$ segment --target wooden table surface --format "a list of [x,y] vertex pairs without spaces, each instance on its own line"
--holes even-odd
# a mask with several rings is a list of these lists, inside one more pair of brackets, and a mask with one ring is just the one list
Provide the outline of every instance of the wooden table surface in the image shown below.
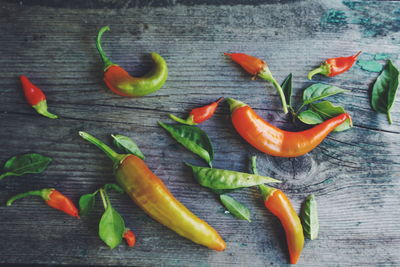
[[[293,72],[294,105],[299,106],[304,88],[316,82],[329,83],[350,91],[345,94],[330,97],[330,101],[344,106],[353,117],[354,127],[348,131],[330,134],[322,144],[306,155],[295,158],[277,158],[257,152],[236,133],[230,122],[227,104],[222,104],[213,118],[200,126],[211,138],[215,151],[214,167],[248,172],[248,156],[257,155],[261,173],[284,181],[279,187],[287,193],[298,211],[307,194],[315,194],[319,205],[320,233],[317,240],[306,242],[299,264],[303,266],[333,266],[400,265],[400,140],[400,103],[395,104],[392,113],[394,124],[389,125],[385,115],[376,113],[370,107],[370,88],[379,73],[364,71],[357,64],[348,72],[334,78],[318,76],[312,81],[307,80],[306,74],[326,58],[347,55],[363,50],[362,59],[389,58],[400,67],[400,2],[310,1],[210,1],[119,1],[105,0],[71,1],[3,1],[0,5],[0,158],[1,165],[13,155],[34,152],[52,157],[53,161],[44,173],[5,178],[0,183],[0,203],[20,192],[47,187],[56,187],[77,203],[80,195],[92,192],[103,185],[114,181],[111,163],[98,149],[78,137],[78,131],[85,130],[111,144],[110,134],[124,134],[136,140],[146,157],[146,162],[182,203],[217,229],[227,243],[226,252],[215,252],[186,240],[148,217],[125,195],[111,194],[111,201],[137,235],[137,245],[130,249],[124,244],[111,251],[98,237],[98,223],[102,210],[100,203],[90,215],[77,220],[44,205],[40,199],[32,198],[18,201],[12,207],[0,206],[0,263],[109,265],[258,266],[287,264],[288,256],[283,230],[278,220],[265,209],[256,188],[240,190],[231,195],[251,209],[252,222],[240,221],[225,213],[215,194],[197,184],[183,161],[202,164],[201,160],[179,145],[157,125],[157,121],[169,122],[168,112],[183,117],[193,108],[214,101],[220,96],[237,98],[249,104],[268,121],[282,128],[292,130],[300,129],[282,112],[278,95],[271,85],[259,80],[254,81],[236,65],[223,56],[223,52],[244,52],[265,59],[279,82]],[[156,51],[166,59],[170,70],[169,77],[164,87],[151,95],[135,99],[119,97],[108,90],[102,80],[102,65],[96,50],[94,39],[99,28],[110,24],[111,31],[104,35],[104,47],[110,58],[136,76],[143,75],[152,66],[148,53]],[[46,92],[50,111],[60,115],[61,119],[53,120],[37,115],[25,101],[18,78],[23,73]],[[385,59],[376,61],[385,65]]]

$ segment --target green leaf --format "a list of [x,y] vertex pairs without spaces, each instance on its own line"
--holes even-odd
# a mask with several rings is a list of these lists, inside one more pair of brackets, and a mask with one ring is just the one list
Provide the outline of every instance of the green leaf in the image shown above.
[[384,69],[378,77],[374,84],[372,91],[371,105],[374,110],[378,112],[387,114],[390,125],[392,122],[391,116],[390,112],[393,106],[396,97],[396,93],[399,86],[399,82],[400,76],[399,71],[393,64],[391,60],[389,60]]
[[199,128],[195,126],[191,126],[178,124],[168,124],[159,122],[160,126],[164,128],[176,141],[192,152],[196,154],[207,162],[211,167],[214,154],[212,145],[210,140],[207,134]]
[[312,125],[321,123],[324,121],[319,114],[311,110],[307,110],[302,112],[298,115],[298,119],[303,122],[303,123]]
[[82,216],[87,215],[93,208],[95,204],[95,197],[98,192],[97,190],[96,192],[89,194],[82,195],[79,200],[79,214]]
[[251,222],[250,217],[250,212],[248,208],[233,198],[227,195],[220,195],[220,199],[222,203],[232,215],[242,220],[246,220],[250,222]]
[[134,155],[142,159],[143,161],[145,158],[145,157],[135,142],[130,138],[126,136],[120,135],[111,135],[114,140],[114,145],[118,148],[125,152],[125,153],[129,153]]
[[290,73],[285,79],[282,84],[281,86],[284,94],[285,96],[286,102],[288,106],[291,106],[291,102],[292,88],[292,73]]
[[[317,113],[325,120],[335,117],[341,114],[346,112],[343,107],[334,105],[329,101],[323,101],[321,102],[315,103],[310,105],[310,106],[313,111]],[[334,131],[337,132],[343,131],[348,129],[352,127],[352,125],[349,119],[348,119],[340,125],[335,128]]]
[[301,216],[303,227],[305,237],[309,238],[312,240],[316,239],[318,235],[319,228],[318,215],[317,207],[317,203],[313,194],[312,194],[307,197],[305,202],[303,204],[301,215]]
[[121,243],[122,239],[125,229],[125,224],[123,219],[119,213],[109,204],[103,214],[99,224],[99,235],[102,240],[112,249],[116,247]]
[[281,181],[268,177],[257,175],[239,172],[233,171],[214,168],[202,167],[193,165],[186,163],[190,167],[191,167],[195,178],[200,185],[213,189],[233,189],[253,186],[266,183],[280,183]]
[[105,190],[108,191],[111,189],[119,193],[124,193],[124,189],[123,188],[116,184],[105,184],[104,187]]
[[24,174],[31,173],[40,173],[44,171],[52,160],[51,158],[34,153],[29,154],[25,154],[17,156],[12,157],[5,163],[4,168],[5,173],[0,176],[0,180],[8,176],[20,176]]
[[318,83],[310,86],[304,90],[303,95],[303,106],[314,102],[333,95],[346,92],[349,91],[337,87],[325,84]]

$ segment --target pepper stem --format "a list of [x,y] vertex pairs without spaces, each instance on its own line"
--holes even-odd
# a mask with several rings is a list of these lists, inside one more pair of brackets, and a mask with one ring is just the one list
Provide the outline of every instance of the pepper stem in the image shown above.
[[173,120],[182,124],[191,125],[196,125],[198,124],[193,121],[193,115],[189,115],[187,119],[185,120],[182,119],[173,115],[174,114],[169,114],[169,117]]
[[117,166],[126,155],[116,153],[115,151],[98,139],[91,135],[85,132],[81,131],[79,131],[79,135],[84,139],[88,141],[96,146],[100,149],[113,161],[114,167]]
[[106,55],[101,45],[101,39],[104,33],[105,32],[110,30],[109,26],[104,26],[99,30],[96,41],[96,47],[99,53],[104,64],[104,70],[105,70],[112,65],[114,65]]
[[257,157],[258,156],[252,156],[250,160],[251,160],[250,163],[251,170],[253,174],[258,175],[257,162],[256,163]]
[[48,109],[47,102],[46,100],[42,100],[36,105],[31,106],[38,112],[36,113],[38,113],[46,117],[53,119],[57,119],[59,117],[56,115],[51,113],[46,109]]
[[30,191],[19,194],[16,195],[7,200],[6,204],[7,206],[11,206],[14,201],[19,199],[24,198],[28,196],[38,196],[42,197],[42,199],[46,201],[49,200],[49,196],[51,192],[51,191],[55,190],[52,188],[45,188],[45,189]]
[[322,74],[326,76],[330,73],[330,65],[325,63],[324,63],[317,68],[313,70],[308,73],[308,79],[311,80],[312,80],[312,77],[316,74]]
[[391,117],[391,113],[389,112],[388,111],[387,116],[388,120],[391,125],[393,122]]
[[260,192],[262,196],[264,201],[266,201],[273,193],[274,191],[275,193],[276,189],[271,187],[265,186],[264,184],[260,184],[262,185],[259,185]]
[[226,98],[226,100],[230,107],[230,112],[232,113],[237,109],[241,107],[247,106],[248,105],[240,101],[236,100],[232,98]]
[[268,70],[270,69],[266,69],[261,72],[257,75],[261,78],[272,83],[273,85],[277,90],[281,100],[283,110],[286,115],[288,112],[288,107],[286,101],[285,95],[281,86],[272,75],[272,73]]

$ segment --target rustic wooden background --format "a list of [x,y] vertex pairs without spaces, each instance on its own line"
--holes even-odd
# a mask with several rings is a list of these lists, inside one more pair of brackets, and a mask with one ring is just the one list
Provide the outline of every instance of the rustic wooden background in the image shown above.
[[[284,181],[279,187],[289,195],[298,211],[307,194],[314,193],[319,203],[320,234],[317,240],[306,242],[299,264],[304,266],[387,265],[400,265],[400,157],[400,102],[393,108],[394,125],[389,125],[385,115],[375,113],[369,106],[369,89],[379,73],[363,71],[357,64],[349,72],[332,79],[318,76],[311,82],[306,79],[306,73],[326,58],[352,54],[360,50],[364,52],[361,58],[368,59],[384,54],[400,67],[400,2],[310,1],[213,1],[209,0],[137,1],[90,0],[86,1],[2,1],[0,5],[0,158],[1,165],[13,155],[31,152],[41,153],[55,159],[43,174],[6,178],[0,182],[0,202],[4,203],[10,196],[24,191],[54,186],[77,202],[80,196],[113,181],[111,163],[98,149],[79,138],[78,131],[83,129],[111,144],[109,135],[113,133],[123,134],[134,138],[146,156],[146,162],[155,173],[162,178],[175,196],[190,209],[217,229],[227,242],[227,250],[220,254],[186,240],[149,218],[124,195],[112,194],[112,203],[137,235],[137,246],[128,249],[124,243],[112,251],[97,237],[98,223],[102,211],[101,204],[89,215],[78,220],[51,209],[35,198],[18,201],[12,207],[0,206],[0,264],[14,264],[155,265],[229,266],[234,264],[244,266],[286,265],[288,261],[284,233],[278,220],[265,209],[256,188],[234,192],[233,196],[248,206],[252,214],[252,222],[239,221],[227,214],[214,194],[196,184],[183,160],[202,165],[201,160],[177,144],[156,124],[159,120],[168,122],[168,112],[184,117],[190,109],[211,102],[221,96],[237,98],[249,104],[267,120],[284,129],[300,129],[281,113],[279,98],[274,89],[260,80],[254,81],[236,65],[224,58],[223,52],[243,52],[266,59],[277,80],[282,81],[291,71],[294,76],[294,104],[298,106],[304,88],[315,82],[325,82],[350,90],[347,94],[331,97],[330,101],[344,106],[353,115],[354,127],[346,132],[331,134],[318,148],[304,156],[292,159],[278,158],[258,153],[238,136],[231,125],[227,104],[222,104],[214,118],[199,126],[208,133],[215,147],[215,167],[243,171],[248,171],[247,159],[251,155],[258,155],[261,173]],[[109,24],[112,30],[104,35],[104,48],[112,60],[139,77],[152,67],[148,53],[156,51],[168,61],[170,75],[164,87],[151,95],[135,99],[123,98],[111,93],[102,82],[102,64],[95,48],[94,39],[99,28]],[[57,121],[37,115],[25,102],[18,77],[24,73],[46,92],[50,111],[62,116]]]

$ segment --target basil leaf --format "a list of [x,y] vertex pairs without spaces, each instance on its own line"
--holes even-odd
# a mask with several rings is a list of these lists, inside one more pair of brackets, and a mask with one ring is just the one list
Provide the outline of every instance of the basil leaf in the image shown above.
[[0,175],[0,180],[8,176],[20,176],[24,174],[31,173],[40,173],[44,171],[52,160],[51,158],[34,153],[26,154],[15,156],[11,158],[5,163],[4,168],[6,172]]
[[123,219],[119,213],[109,204],[103,214],[99,224],[99,235],[102,240],[112,249],[116,247],[121,243],[122,239],[125,229],[125,224]]
[[250,216],[250,212],[248,208],[233,198],[227,195],[220,195],[220,199],[222,203],[232,215],[242,220],[246,220],[251,223]]
[[95,197],[98,192],[97,190],[96,192],[89,194],[82,195],[79,200],[79,213],[82,217],[83,216],[89,213],[92,208],[93,210],[93,208],[95,204]]
[[124,189],[123,188],[116,184],[105,184],[104,187],[105,190],[108,191],[111,189],[119,193],[124,193]]
[[314,102],[319,100],[336,94],[343,93],[349,91],[337,87],[325,84],[318,83],[310,86],[304,90],[303,95],[303,105],[306,105]]
[[292,73],[290,73],[285,79],[282,84],[281,87],[283,91],[285,96],[286,102],[289,106],[291,106],[291,102],[292,88]]
[[317,238],[319,229],[318,215],[317,208],[317,203],[313,194],[310,194],[306,199],[306,200],[303,205],[302,210],[301,216],[303,227],[305,237],[307,237],[313,240]]
[[214,154],[212,145],[210,140],[207,134],[199,128],[195,126],[184,125],[178,124],[169,124],[158,122],[160,125],[162,127],[179,143],[192,152],[198,155],[208,163],[210,167],[212,166],[213,154]]
[[125,153],[129,153],[134,155],[142,159],[143,161],[145,158],[145,157],[135,142],[130,138],[126,136],[120,135],[111,135],[114,140],[114,145],[118,148],[125,152]]
[[303,123],[312,125],[321,123],[324,121],[319,114],[311,110],[307,110],[302,112],[298,115],[298,119],[303,122]]
[[[334,105],[329,101],[323,101],[321,102],[315,103],[310,105],[311,109],[315,112],[317,113],[325,120],[335,117],[341,114],[346,112],[343,107]],[[352,127],[351,123],[349,119],[348,119],[340,125],[335,128],[334,131],[337,132],[343,131],[348,129]]]
[[188,166],[191,167],[195,178],[200,185],[213,189],[233,189],[253,186],[266,183],[280,183],[281,181],[268,177],[257,175],[239,172],[233,171],[214,168],[203,167],[192,165],[188,163],[184,163]]
[[400,76],[399,71],[393,64],[391,60],[389,60],[384,69],[378,77],[373,86],[372,92],[371,105],[374,110],[378,112],[387,114],[388,119],[390,124],[392,124],[392,121],[390,112],[394,103],[396,97],[396,93],[399,86],[399,82]]

